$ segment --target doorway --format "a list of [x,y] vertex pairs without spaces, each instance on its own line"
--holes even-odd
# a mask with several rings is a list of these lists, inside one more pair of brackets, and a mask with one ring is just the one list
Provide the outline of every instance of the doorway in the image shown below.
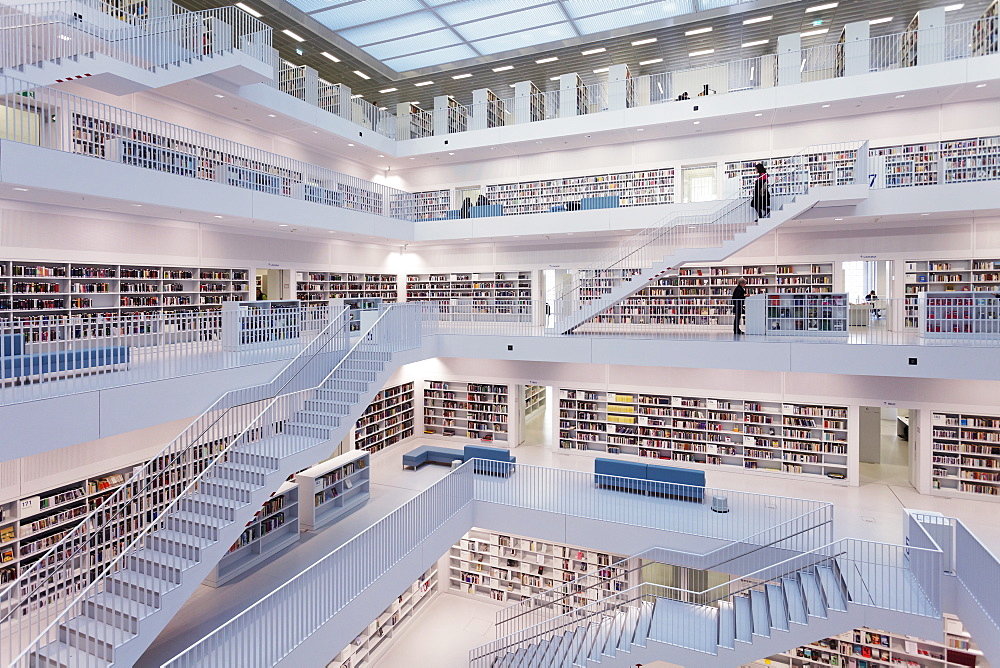
[[704,202],[716,199],[716,189],[717,167],[716,163],[708,165],[682,166],[682,202]]
[[282,300],[295,298],[290,283],[291,271],[279,269],[257,269],[255,273],[256,285],[255,299],[259,301],[266,300]]
[[457,188],[455,202],[458,204],[454,207],[460,209],[465,199],[468,198],[471,205],[475,205],[482,191],[480,186],[473,187]]
[[911,460],[910,423],[916,416],[916,411],[894,406],[860,406],[859,411],[859,441],[860,471],[862,483],[879,483],[896,486],[907,486],[914,487]]

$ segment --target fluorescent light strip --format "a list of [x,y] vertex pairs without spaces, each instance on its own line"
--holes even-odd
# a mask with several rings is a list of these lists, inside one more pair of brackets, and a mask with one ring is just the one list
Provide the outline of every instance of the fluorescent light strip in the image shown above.
[[686,31],[684,36],[690,36],[712,32],[713,28],[711,27],[702,28]]
[[554,57],[542,58],[544,59],[535,60],[536,64],[543,64],[551,62],[559,61],[558,57],[552,56]]
[[595,69],[594,68],[593,73],[602,73],[607,72],[609,71],[609,67],[603,67],[605,68],[601,68]]
[[875,25],[892,22],[893,17],[885,17],[877,19],[871,20],[869,22],[870,25]]
[[508,66],[504,66],[492,69],[493,72],[500,72],[510,70],[514,68],[514,66],[512,65],[506,65]]
[[363,94],[352,94],[351,97],[351,99],[355,99],[363,97]]
[[380,95],[381,94],[388,94],[386,93],[396,92],[398,89],[395,87],[391,87],[393,88],[390,88],[379,90]]
[[606,48],[602,47],[601,48],[597,48],[584,51],[581,52],[581,55],[591,55],[606,52]]
[[755,46],[763,45],[769,43],[769,39],[762,39],[764,40],[759,40],[748,42],[741,44],[741,48],[745,48]]
[[964,6],[964,4],[952,4],[954,5],[945,6],[944,9],[945,12],[954,11],[962,9]]
[[415,87],[421,87],[429,85],[431,85],[435,82],[431,81],[422,81],[424,82],[419,82],[414,84]]
[[356,71],[353,71],[356,75],[368,81],[371,77],[363,72],[358,70],[354,70]]
[[769,21],[773,19],[773,15],[763,16],[744,20],[743,23],[745,25],[749,25]]
[[800,33],[800,37],[806,37],[820,35],[829,32],[829,28],[819,29]]
[[656,58],[658,59],[654,59],[645,61],[640,61],[639,66],[654,64],[658,63],[663,62],[663,58]]
[[297,34],[287,29],[281,30],[281,32],[296,41],[301,43],[305,41],[305,39]]
[[337,57],[329,53],[324,51],[325,52],[321,52],[321,55],[331,61],[337,63],[341,62],[341,60]]
[[550,78],[550,81],[560,81],[561,77],[557,76]]
[[702,50],[689,53],[689,57],[694,57],[704,55],[708,55],[714,53],[716,49],[708,49],[706,50]]
[[468,78],[474,76],[470,73],[465,73],[458,75],[452,76],[453,81],[454,80],[458,80]]
[[631,46],[639,46],[656,42],[658,38],[649,38],[635,41],[631,42]]
[[809,13],[831,9],[838,7],[839,3],[834,2],[832,3],[828,3],[811,7],[806,9],[804,13]]
[[262,14],[258,11],[241,2],[237,2],[235,6],[239,8],[252,16],[256,18],[261,18]]

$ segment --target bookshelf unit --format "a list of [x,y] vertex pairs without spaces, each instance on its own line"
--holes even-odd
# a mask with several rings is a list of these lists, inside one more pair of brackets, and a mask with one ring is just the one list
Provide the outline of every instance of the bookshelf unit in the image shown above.
[[943,182],[952,183],[1000,179],[1000,137],[996,136],[984,137],[940,142],[940,150],[943,160]]
[[[533,280],[531,271],[494,271],[427,274],[411,274],[406,276],[406,302],[429,301],[448,302],[441,306],[445,319],[455,320],[470,319],[479,313],[488,313],[510,322],[531,322],[532,312]],[[462,308],[449,309],[453,306]]]
[[901,37],[900,48],[900,57],[899,61],[901,67],[909,67],[916,66],[918,58],[917,44],[918,40],[919,20],[920,16],[918,11],[910,21]]
[[502,447],[510,447],[508,427],[509,407],[509,394],[507,385],[461,382],[427,381],[423,394],[424,434],[428,436],[452,437],[457,436],[463,439],[477,439],[485,443],[494,443]]
[[0,260],[0,322],[11,320],[58,324],[98,319],[102,316],[122,313],[167,312],[177,309],[188,311],[213,310],[230,301],[243,301],[249,298],[249,270],[242,268],[208,268],[12,260]]
[[946,260],[906,260],[905,265],[904,282],[905,310],[904,325],[908,327],[918,327],[920,322],[920,295],[927,293],[947,293],[944,298],[964,296],[955,293],[965,293],[965,297],[975,292],[995,293],[1000,291],[1000,259],[959,258]]
[[544,412],[546,400],[546,386],[524,385],[524,414],[526,418],[540,411]]
[[955,616],[944,614],[944,642],[935,641],[863,627],[792,649],[764,660],[759,660],[749,664],[749,668],[761,668],[768,666],[795,668],[825,668],[831,666],[840,666],[846,668],[886,668],[890,666],[904,666],[908,668],[966,668],[977,665],[977,657],[983,654],[970,640],[970,635]]
[[[854,168],[857,157],[857,150],[845,151],[813,153],[795,157],[777,157],[738,161],[730,161],[725,164],[725,172],[727,179],[734,176],[739,178],[743,195],[748,196],[752,193],[757,174],[755,167],[756,163],[762,163],[766,166],[771,177],[769,188],[772,195],[793,194],[801,190],[800,186],[807,183],[811,187],[853,184]],[[774,181],[774,174],[780,171],[791,171],[792,177],[779,182]]]
[[397,104],[397,139],[405,140],[433,136],[433,115],[415,104],[403,102]]
[[612,565],[626,557],[612,553],[600,552],[584,548],[473,528],[451,548],[448,557],[448,592],[487,599],[499,604],[517,602],[584,575],[593,575],[604,579],[604,587],[590,589],[566,601],[559,612],[564,613],[593,602],[598,596],[603,597],[629,588],[629,579],[624,569]]
[[922,338],[996,338],[1000,333],[1000,300],[994,292],[969,291],[964,293],[927,291],[918,294],[918,315],[921,326],[919,332]]
[[241,351],[274,344],[275,342],[297,340],[300,335],[300,318],[299,301],[260,301],[228,302],[223,304],[222,323],[222,338],[224,349],[228,351]]
[[772,474],[806,475],[817,479],[848,480],[848,408],[843,406],[752,401],[636,392],[609,392],[561,388],[559,392],[558,427],[559,448],[592,451],[615,455],[632,455],[703,465],[735,467]]
[[408,382],[384,388],[377,394],[356,423],[353,432],[353,449],[374,453],[413,436],[414,432],[414,382]]
[[[664,276],[653,280],[649,285],[593,319],[592,324],[608,323],[665,326],[716,326],[728,328],[732,326],[731,292],[740,278],[746,278],[748,293],[765,292],[786,295],[819,293],[825,296],[833,291],[834,272],[832,263],[806,263],[789,265],[743,265],[687,266],[680,268],[676,276]],[[602,294],[600,281],[607,277],[600,276],[593,279],[587,277],[582,282],[585,293],[580,297],[586,299]]]
[[408,587],[374,620],[365,627],[351,643],[337,654],[331,662],[327,664],[327,668],[361,668],[376,665],[376,661],[392,643],[395,638],[415,615],[425,608],[425,602],[431,600],[438,590],[438,570],[436,564]]
[[872,171],[880,169],[884,175],[886,188],[907,187],[918,185],[934,185],[938,183],[941,162],[940,155],[940,145],[936,143],[923,143],[876,148],[870,149],[870,156],[879,167]]
[[673,167],[652,170],[591,175],[546,180],[499,184],[486,186],[486,195],[491,203],[503,205],[505,215],[539,213],[548,212],[552,206],[564,204],[568,201],[578,201],[582,198],[619,195],[621,207],[674,203],[674,183],[675,177]]
[[324,303],[331,299],[340,298],[355,299],[378,298],[384,301],[394,302],[399,300],[398,278],[395,274],[361,273],[334,271],[307,271],[296,273],[296,291],[298,300],[306,303],[313,302]]
[[962,496],[969,495],[979,498],[985,496],[1000,497],[1000,415],[975,415],[959,413],[934,412],[931,416],[932,440],[932,489],[934,493],[949,496]]
[[299,541],[299,485],[294,482],[286,481],[263,505],[248,524],[242,534],[204,580],[204,584],[213,587],[218,587],[246,572],[253,569],[279,552]]
[[975,57],[998,53],[998,6],[1000,6],[1000,0],[993,0],[983,13],[973,29],[973,39],[971,52]]
[[[807,293],[805,294],[769,294],[759,297],[765,300],[764,328],[767,336],[826,336],[837,335],[848,336],[848,295],[844,293],[827,293],[823,294]],[[748,332],[750,325],[750,316],[748,315]],[[747,307],[752,307],[748,301]]]
[[[447,212],[451,210],[451,195],[449,189],[432,191],[418,192],[408,195],[394,195],[393,198],[405,198],[407,208],[403,208],[402,200],[394,200],[390,202],[391,215],[397,217],[405,213],[414,220],[434,220],[443,219]],[[393,207],[398,207],[394,211]]]
[[370,497],[370,455],[368,451],[355,450],[333,458],[296,474],[295,480],[300,487],[299,524],[302,531],[315,530],[340,518],[366,503]]

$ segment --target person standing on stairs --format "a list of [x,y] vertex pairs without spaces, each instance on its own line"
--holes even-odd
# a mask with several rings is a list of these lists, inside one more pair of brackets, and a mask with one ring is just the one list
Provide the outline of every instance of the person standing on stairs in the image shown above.
[[733,328],[734,335],[738,336],[744,334],[740,327],[741,321],[743,316],[746,296],[746,278],[739,278],[731,296],[734,319]]
[[754,166],[757,172],[757,177],[754,182],[753,192],[751,201],[756,214],[756,220],[770,216],[770,198],[768,178],[768,174],[765,167],[762,163],[758,163]]

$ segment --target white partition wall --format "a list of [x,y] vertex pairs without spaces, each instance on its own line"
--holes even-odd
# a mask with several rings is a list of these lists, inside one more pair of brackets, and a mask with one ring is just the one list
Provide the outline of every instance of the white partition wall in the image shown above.
[[797,33],[778,36],[777,42],[778,64],[778,81],[780,85],[785,85],[801,83],[802,79],[801,73],[802,65],[801,36]]
[[633,81],[627,64],[612,65],[609,70],[608,89],[608,109],[613,111],[629,108],[635,105],[633,90]]
[[871,46],[869,42],[870,36],[870,25],[868,21],[860,21],[846,24],[842,32],[838,53],[838,76],[851,76],[870,72]]
[[566,118],[581,115],[586,113],[586,92],[583,88],[583,82],[577,73],[568,73],[561,76],[559,80],[560,100],[559,117]]

